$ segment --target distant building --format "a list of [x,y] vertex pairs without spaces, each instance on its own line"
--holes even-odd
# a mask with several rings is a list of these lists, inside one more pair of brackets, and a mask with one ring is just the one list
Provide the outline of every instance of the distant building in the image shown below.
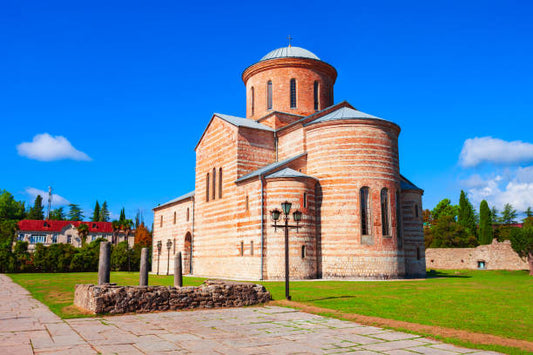
[[103,238],[116,244],[127,239],[130,246],[133,246],[134,238],[134,230],[130,231],[127,237],[125,231],[114,230],[111,222],[95,222],[73,221],[41,220],[22,220],[18,222],[17,241],[25,241],[29,243],[28,250],[34,250],[36,244],[40,243],[46,246],[58,243],[66,243],[71,244],[76,247],[82,247],[82,240],[78,233],[77,227],[81,224],[86,224],[88,227],[88,233],[86,241],[88,243],[99,238]]

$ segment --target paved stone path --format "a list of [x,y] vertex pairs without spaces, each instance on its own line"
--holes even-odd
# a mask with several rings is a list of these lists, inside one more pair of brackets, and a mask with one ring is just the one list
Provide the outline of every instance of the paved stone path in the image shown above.
[[497,354],[456,347],[410,334],[382,329],[305,313],[293,309],[271,306],[228,309],[139,314],[120,316],[62,320],[51,312],[48,308],[31,297],[27,291],[10,280],[7,276],[0,274],[0,354],[106,354],[178,354],[187,353],[210,354],[328,354],[344,353],[405,355],[424,354],[448,355],[457,354]]

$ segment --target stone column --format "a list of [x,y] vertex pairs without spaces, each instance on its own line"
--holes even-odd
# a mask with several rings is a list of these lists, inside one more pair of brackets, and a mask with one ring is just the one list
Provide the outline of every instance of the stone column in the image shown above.
[[148,267],[149,259],[148,248],[142,248],[141,254],[140,267],[140,274],[139,285],[142,286],[148,286]]
[[98,274],[98,285],[108,284],[110,281],[110,251],[111,251],[109,242],[101,242],[100,245],[99,263]]
[[183,286],[182,277],[182,261],[181,252],[178,252],[175,257],[174,264],[174,286],[177,287],[181,287]]

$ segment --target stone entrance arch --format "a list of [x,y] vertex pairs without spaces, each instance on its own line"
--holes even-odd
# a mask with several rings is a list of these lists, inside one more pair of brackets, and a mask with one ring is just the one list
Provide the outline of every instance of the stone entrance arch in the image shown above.
[[184,246],[183,259],[183,273],[186,274],[191,274],[192,268],[192,250],[191,246],[192,238],[190,231],[185,236]]

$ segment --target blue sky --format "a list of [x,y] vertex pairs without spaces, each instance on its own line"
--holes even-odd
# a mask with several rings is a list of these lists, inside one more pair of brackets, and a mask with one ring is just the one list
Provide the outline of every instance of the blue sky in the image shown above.
[[194,148],[213,112],[245,116],[245,90],[240,76],[243,70],[272,49],[286,46],[288,33],[294,38],[293,45],[306,48],[337,68],[339,74],[335,89],[335,103],[346,99],[359,110],[397,122],[402,128],[400,139],[401,172],[425,190],[424,208],[431,208],[445,196],[457,201],[460,189],[466,189],[476,205],[483,197],[500,208],[508,201],[520,209],[533,204],[533,40],[532,1],[352,1],[326,3],[322,1],[221,2],[135,1],[4,1],[0,5],[0,81],[0,157],[2,164],[0,187],[14,193],[17,198],[31,202],[36,192],[52,185],[59,201],[79,203],[89,214],[96,200],[107,200],[115,217],[124,205],[130,219],[140,208],[150,224],[152,207],[194,189]]

